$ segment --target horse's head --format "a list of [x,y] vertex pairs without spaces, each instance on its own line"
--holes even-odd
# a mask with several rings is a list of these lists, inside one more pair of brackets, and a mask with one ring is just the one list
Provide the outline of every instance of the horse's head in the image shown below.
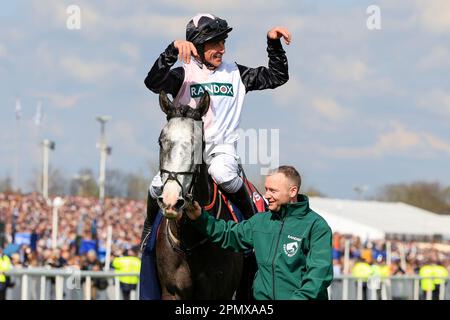
[[159,98],[160,107],[167,116],[168,121],[161,133],[159,138],[160,152],[160,172],[163,185],[163,190],[161,195],[158,199],[158,204],[163,210],[164,216],[169,219],[177,219],[181,218],[183,210],[186,204],[192,201],[192,190],[194,179],[198,166],[202,163],[203,145],[203,127],[202,118],[207,112],[209,108],[210,98],[208,92],[203,96],[195,109],[187,105],[183,105],[175,107],[164,92],[161,92]]

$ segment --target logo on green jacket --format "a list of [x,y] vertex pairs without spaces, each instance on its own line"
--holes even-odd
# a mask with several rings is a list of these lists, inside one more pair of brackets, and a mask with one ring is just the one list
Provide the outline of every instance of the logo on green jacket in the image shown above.
[[207,91],[210,95],[215,96],[228,96],[233,97],[234,95],[233,89],[233,85],[228,83],[207,83],[203,84],[192,84],[190,87],[190,94],[192,98],[197,98],[202,97]]
[[288,238],[292,240],[296,240],[296,241],[285,244],[283,246],[284,251],[287,256],[290,257],[294,256],[297,252],[299,248],[301,240],[301,238],[296,237],[289,235],[288,234]]

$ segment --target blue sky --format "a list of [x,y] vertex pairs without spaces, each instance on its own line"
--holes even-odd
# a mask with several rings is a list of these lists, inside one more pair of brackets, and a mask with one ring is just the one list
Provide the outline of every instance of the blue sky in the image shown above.
[[[89,167],[97,171],[99,156],[95,145],[99,136],[99,126],[95,119],[96,115],[111,114],[112,120],[107,126],[108,141],[114,152],[108,159],[108,167],[133,172],[142,171],[149,175],[148,164],[157,160],[157,138],[165,120],[158,106],[157,97],[145,88],[143,81],[155,59],[172,40],[184,38],[184,28],[189,18],[199,12],[210,12],[227,19],[234,29],[227,42],[226,60],[254,67],[267,64],[265,34],[273,26],[284,25],[293,33],[293,43],[286,48],[290,70],[290,81],[279,89],[248,93],[240,125],[245,129],[280,129],[280,162],[294,165],[301,171],[306,186],[313,186],[332,197],[355,198],[354,186],[367,185],[371,194],[384,184],[425,180],[450,184],[450,81],[450,3],[445,0],[417,1],[264,1],[191,1],[69,1],[31,0],[1,3],[0,15],[0,177],[14,176],[17,149],[16,124],[14,111],[16,98],[20,97],[22,112],[20,127],[20,184],[26,191],[32,172],[41,166],[41,151],[38,144],[44,137],[56,141],[56,149],[51,155],[51,164],[70,178],[82,167]],[[73,3],[81,8],[81,30],[68,30],[66,8]],[[368,30],[366,8],[373,3],[381,8],[381,30]],[[44,119],[40,128],[34,124],[37,103],[42,100]],[[257,174],[259,166],[248,166],[248,172]]]

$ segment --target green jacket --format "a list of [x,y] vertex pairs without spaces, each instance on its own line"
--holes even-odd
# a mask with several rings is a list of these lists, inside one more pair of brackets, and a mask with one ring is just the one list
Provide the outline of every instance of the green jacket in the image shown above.
[[332,231],[324,219],[309,208],[309,201],[307,196],[299,194],[297,203],[291,203],[282,206],[279,212],[272,212],[258,213],[248,220],[238,223],[230,221],[217,220],[205,212],[193,223],[202,233],[208,236],[211,241],[225,249],[231,249],[238,251],[254,248],[258,266],[258,270],[253,283],[253,293],[256,300],[279,299],[283,300],[292,299],[328,299],[327,288],[331,283],[333,278],[332,255]]

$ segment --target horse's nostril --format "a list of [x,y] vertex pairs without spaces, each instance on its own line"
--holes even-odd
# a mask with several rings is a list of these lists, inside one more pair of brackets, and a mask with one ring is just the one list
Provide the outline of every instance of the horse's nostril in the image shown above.
[[166,206],[163,200],[163,197],[161,196],[159,197],[158,198],[158,206],[159,204],[160,208],[164,209],[167,208],[167,204]]
[[184,199],[181,199],[177,200],[177,201],[174,207],[177,211],[181,209],[181,207],[182,209],[185,203],[185,200]]

